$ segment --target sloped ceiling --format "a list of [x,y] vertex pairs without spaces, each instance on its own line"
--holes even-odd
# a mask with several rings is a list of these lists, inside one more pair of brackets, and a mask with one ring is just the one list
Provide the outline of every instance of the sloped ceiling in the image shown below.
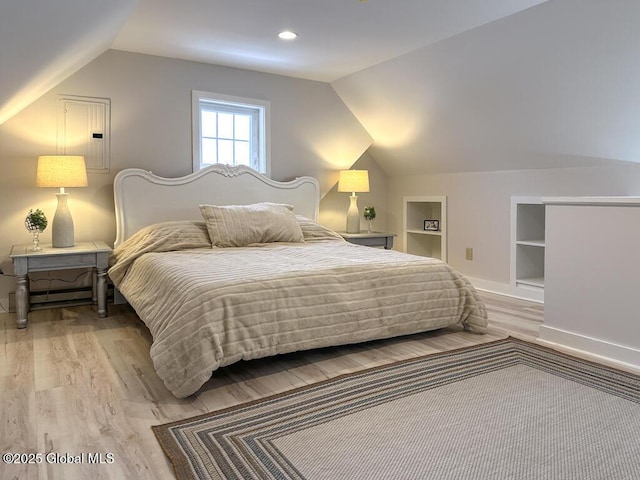
[[[139,0],[136,10],[113,43],[114,49],[192,60],[321,81],[332,81],[384,61],[541,3],[545,0],[239,0]],[[286,28],[300,35],[295,41],[283,42],[276,34]]]
[[[109,48],[230,66],[322,81],[330,81],[437,41],[540,3],[547,0],[406,0],[400,3],[389,0],[176,0],[8,0],[0,3],[0,63],[4,72],[0,87],[0,124],[29,103]],[[281,29],[292,29],[301,35],[295,42],[283,42],[275,36]]]
[[136,0],[55,0],[3,0],[0,4],[0,65],[3,73],[0,82],[0,124],[108,49],[120,29],[135,7]]
[[571,167],[621,164],[640,161],[640,30],[637,25],[640,14],[640,2],[632,0],[605,2],[598,0],[554,0],[393,59],[333,82],[333,87],[376,141],[368,151],[389,175],[407,175],[425,173]]
[[[3,73],[0,83],[0,124],[110,47],[164,56],[184,58],[330,82],[375,141],[369,152],[389,175],[603,165],[640,161],[640,138],[637,125],[640,112],[640,30],[636,26],[640,13],[638,0],[482,0],[407,0],[400,2],[385,0],[324,0],[320,1],[280,0],[112,0],[103,3],[97,0],[23,0],[0,2],[0,63]],[[291,28],[301,33],[297,43],[282,44],[273,37],[280,28]]]

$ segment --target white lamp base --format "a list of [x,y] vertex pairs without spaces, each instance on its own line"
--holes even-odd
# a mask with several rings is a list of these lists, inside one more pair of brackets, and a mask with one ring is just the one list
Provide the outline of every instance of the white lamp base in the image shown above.
[[354,192],[350,197],[350,205],[347,214],[346,233],[360,233],[360,217],[358,208],[357,203],[357,197]]
[[52,225],[52,245],[56,248],[74,247],[74,228],[72,216],[67,204],[68,194],[66,193],[56,193],[58,202]]

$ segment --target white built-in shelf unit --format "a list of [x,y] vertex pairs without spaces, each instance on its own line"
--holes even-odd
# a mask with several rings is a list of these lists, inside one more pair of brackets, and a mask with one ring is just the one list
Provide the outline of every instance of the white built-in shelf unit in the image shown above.
[[540,197],[512,197],[511,202],[511,257],[510,262],[512,286],[521,289],[523,297],[542,301],[544,297],[545,255],[545,207]]
[[[447,207],[447,196],[408,196],[403,198],[403,249],[406,253],[437,258],[447,262],[447,221],[446,217]],[[424,230],[424,220],[437,220],[439,224],[439,230]]]

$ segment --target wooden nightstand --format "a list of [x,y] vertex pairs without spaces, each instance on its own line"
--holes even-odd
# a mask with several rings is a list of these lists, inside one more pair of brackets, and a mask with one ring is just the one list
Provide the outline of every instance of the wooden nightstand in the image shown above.
[[392,249],[394,240],[395,234],[377,232],[367,233],[368,232],[354,233],[338,232],[344,239],[351,243],[359,245],[374,247],[383,247],[386,249]]
[[29,299],[29,273],[33,272],[85,268],[94,268],[96,273],[96,280],[94,284],[94,302],[97,303],[99,317],[107,317],[107,285],[106,276],[109,255],[112,250],[107,244],[101,241],[92,241],[88,242],[78,242],[75,246],[66,248],[54,248],[50,245],[44,245],[40,251],[31,251],[32,244],[13,245],[10,256],[13,262],[16,278],[16,304],[17,328],[26,328],[28,323]]

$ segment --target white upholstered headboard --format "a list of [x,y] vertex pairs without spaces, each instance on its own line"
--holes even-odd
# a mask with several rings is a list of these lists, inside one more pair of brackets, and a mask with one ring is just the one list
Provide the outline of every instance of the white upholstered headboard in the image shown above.
[[216,164],[189,175],[177,178],[163,178],[141,169],[125,169],[117,174],[114,181],[114,196],[117,233],[115,247],[143,227],[159,222],[177,220],[201,220],[199,204],[232,205],[240,205],[264,202],[288,203],[294,206],[294,213],[306,216],[317,221],[319,205],[319,182],[311,177],[301,177],[289,182],[280,182],[272,180],[246,166],[232,167],[220,164]]

